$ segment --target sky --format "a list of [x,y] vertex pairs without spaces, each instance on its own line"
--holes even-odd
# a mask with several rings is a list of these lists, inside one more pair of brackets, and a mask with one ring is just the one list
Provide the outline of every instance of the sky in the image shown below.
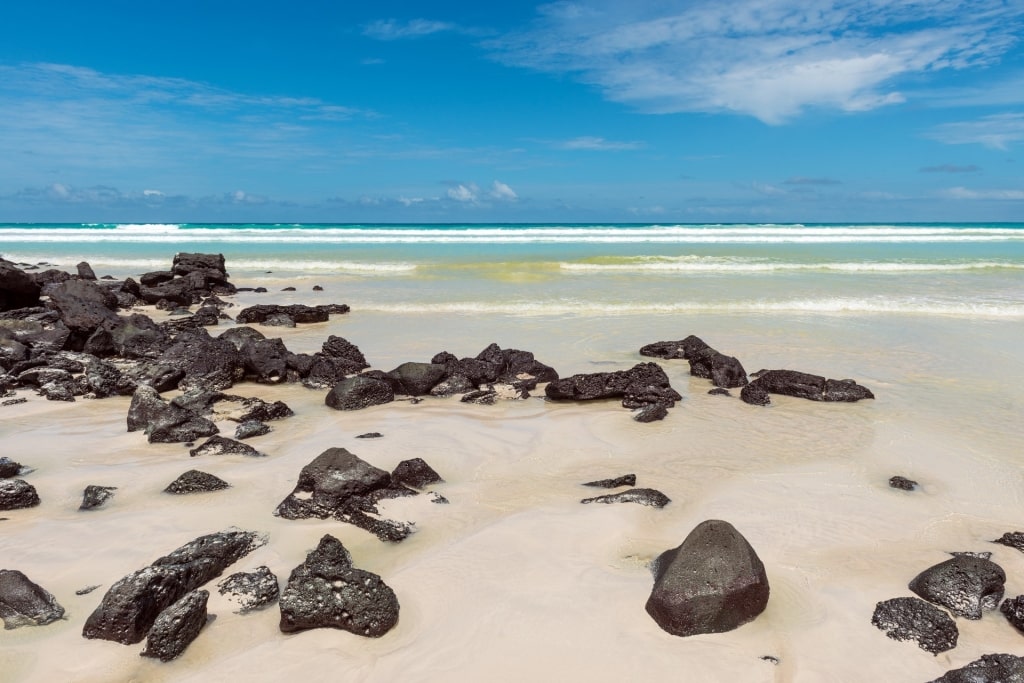
[[3,7],[4,40],[0,42],[0,222],[634,222],[649,223],[758,222],[1024,221],[1024,0],[587,0],[547,3],[275,1],[12,0]]

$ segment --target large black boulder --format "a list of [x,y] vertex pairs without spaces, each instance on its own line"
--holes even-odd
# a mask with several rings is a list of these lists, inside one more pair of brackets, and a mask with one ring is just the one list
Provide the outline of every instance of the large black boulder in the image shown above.
[[179,333],[172,344],[157,358],[158,363],[172,366],[184,372],[185,380],[190,379],[197,383],[207,385],[211,388],[226,389],[243,377],[245,372],[241,354],[232,342],[228,340],[211,337],[204,327]]
[[5,629],[13,629],[30,625],[45,625],[62,618],[64,614],[64,610],[52,594],[30,580],[25,574],[16,570],[0,569],[0,617],[3,621]]
[[411,487],[421,489],[436,483],[441,483],[445,480],[422,458],[417,457],[401,461],[394,469],[391,476],[393,483]]
[[984,610],[995,610],[1003,596],[1006,577],[1004,570],[991,560],[968,555],[959,555],[923,571],[909,583],[909,589],[927,601],[948,608],[954,615],[974,620],[980,619]]
[[393,390],[397,393],[412,396],[419,396],[429,394],[431,390],[445,375],[447,369],[445,365],[439,364],[412,362],[406,362],[386,374],[394,381]]
[[962,668],[949,671],[941,677],[929,683],[1024,683],[1024,657],[1010,654],[986,654]]
[[935,655],[956,647],[959,634],[955,621],[943,610],[923,600],[913,597],[900,597],[877,603],[871,622],[891,639],[899,641],[912,640],[918,642],[920,648]]
[[22,270],[6,260],[0,259],[0,311],[4,311],[35,306],[39,305],[39,299],[41,287],[32,276]]
[[257,382],[270,384],[284,382],[287,377],[287,361],[289,353],[282,339],[278,338],[247,341],[239,350],[240,360],[245,372],[246,378]]
[[345,506],[362,505],[362,501],[353,502],[353,498],[362,497],[376,490],[390,486],[392,477],[387,471],[374,467],[346,449],[334,447],[326,450],[301,469],[296,487],[278,506],[274,514],[288,519],[327,518]]
[[282,632],[289,633],[308,629],[326,627],[341,629],[364,637],[380,637],[394,627],[398,620],[399,604],[395,593],[378,575],[352,567],[351,557],[340,541],[328,534],[321,538],[317,548],[308,554],[305,562],[293,570],[279,601],[281,616],[279,627]]
[[144,638],[161,612],[187,594],[220,575],[224,569],[267,542],[254,532],[228,530],[200,537],[158,559],[151,565],[126,576],[113,584],[104,596],[101,603],[88,618],[83,629],[83,637],[104,639],[127,644],[138,643]]
[[47,293],[52,303],[60,313],[61,319],[70,331],[65,347],[71,350],[80,351],[85,347],[87,341],[103,323],[114,323],[118,320],[116,296],[110,291],[93,282],[85,280],[69,280],[65,282],[50,286]]
[[776,394],[797,397],[815,401],[832,402],[854,402],[864,399],[873,399],[874,395],[871,391],[852,380],[844,380],[826,379],[825,377],[791,370],[769,370],[758,373],[756,378],[741,391],[741,399],[748,403],[764,406],[764,394]]
[[381,379],[366,375],[359,375],[346,378],[337,383],[325,396],[325,405],[337,410],[355,410],[390,402],[394,400],[395,394],[391,384]]
[[171,343],[170,337],[162,327],[146,315],[136,313],[128,316],[104,321],[88,339],[83,350],[98,357],[115,356],[132,359],[157,359]]
[[197,636],[207,621],[207,603],[210,593],[205,590],[195,590],[188,593],[162,611],[154,622],[148,634],[146,645],[140,655],[158,659],[165,662],[177,658]]
[[655,562],[655,584],[646,605],[646,610],[662,629],[674,635],[682,636],[729,631],[756,618],[766,608],[769,597],[769,586],[764,566],[746,539],[730,523],[719,520],[708,520],[698,525],[677,548],[662,553]]

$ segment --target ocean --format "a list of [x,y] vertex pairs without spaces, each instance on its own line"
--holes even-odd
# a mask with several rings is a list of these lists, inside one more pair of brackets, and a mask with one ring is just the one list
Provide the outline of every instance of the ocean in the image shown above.
[[[1024,408],[1024,224],[674,225],[0,225],[0,257],[70,270],[86,259],[100,276],[124,277],[167,268],[178,251],[223,253],[234,285],[268,290],[239,292],[228,315],[254,303],[347,303],[352,311],[323,323],[260,330],[298,352],[315,352],[331,333],[357,344],[373,368],[385,371],[444,352],[473,357],[490,343],[529,351],[563,375],[630,369],[644,344],[696,335],[752,371],[785,368],[856,381],[874,391],[876,399],[838,405],[777,396],[767,408],[708,393],[710,381],[690,376],[685,360],[658,361],[683,398],[660,423],[640,424],[616,401],[564,403],[532,398],[483,406],[434,397],[339,413],[324,406],[324,393],[295,385],[236,384],[229,392],[286,401],[297,413],[250,443],[268,457],[190,457],[180,444],[151,444],[124,429],[128,397],[58,404],[22,391],[29,403],[0,408],[2,453],[35,469],[26,476],[44,501],[35,509],[6,512],[0,524],[0,566],[20,570],[55,595],[68,612],[64,621],[0,634],[0,679],[13,681],[195,681],[216,680],[475,681],[664,679],[672,676],[709,683],[854,683],[932,680],[989,652],[1024,653],[1020,634],[996,611],[975,622],[957,618],[959,645],[937,656],[887,637],[870,623],[877,601],[911,595],[907,585],[917,573],[959,551],[986,552],[1007,571],[1006,597],[1024,594],[1024,553],[990,541],[1024,526],[1020,417]],[[380,575],[397,593],[402,610],[396,629],[376,640],[326,628],[284,636],[276,607],[243,616],[211,589],[212,620],[183,656],[167,665],[138,656],[139,647],[81,638],[82,625],[111,583],[200,535],[231,526],[268,533],[269,543],[228,570],[245,572],[265,563],[283,581],[326,532],[344,541],[357,566]],[[728,633],[679,638],[661,631],[642,608],[652,585],[649,563],[706,519],[728,520],[745,536],[765,564],[772,590],[767,610],[755,620]],[[451,504],[434,506],[424,495],[382,503],[384,515],[416,523],[417,532],[400,544],[385,544],[359,529],[331,520],[286,521],[270,514],[293,487],[301,467],[336,445],[388,471],[405,458],[422,457],[447,481],[436,488]],[[673,500],[661,510],[634,505],[580,505],[593,491],[581,483],[630,473]],[[191,467],[215,474],[233,485],[224,491],[177,497],[161,493],[166,484]],[[111,503],[87,514],[76,510],[86,484],[118,486]],[[920,483],[909,493],[887,485],[895,474]],[[374,430],[382,439],[355,439]]]

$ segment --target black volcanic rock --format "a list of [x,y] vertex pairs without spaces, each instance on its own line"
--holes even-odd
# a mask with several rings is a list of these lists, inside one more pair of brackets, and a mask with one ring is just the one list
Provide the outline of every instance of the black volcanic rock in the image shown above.
[[215,435],[206,440],[205,442],[197,447],[190,450],[190,456],[238,455],[252,457],[265,457],[265,454],[258,451],[247,444],[221,436]]
[[241,423],[236,427],[235,434],[235,438],[241,440],[264,435],[272,431],[271,427],[260,421],[255,419],[250,419]]
[[386,374],[398,384],[393,386],[394,392],[410,396],[419,396],[429,394],[431,389],[443,378],[446,372],[446,366],[440,364],[407,362]]
[[912,491],[916,489],[918,485],[917,482],[898,475],[889,478],[889,485],[890,487],[906,491]]
[[82,511],[95,509],[106,503],[112,496],[117,487],[94,485],[87,485],[83,493],[83,500],[79,508]]
[[441,476],[422,459],[418,457],[401,461],[392,472],[391,478],[393,483],[404,485],[419,489],[425,488],[433,484],[444,482]]
[[22,466],[20,463],[16,462],[5,456],[0,457],[0,478],[7,478],[16,477],[21,472]]
[[391,482],[391,474],[371,465],[343,448],[329,448],[302,469],[293,492],[279,504],[274,514],[289,519],[304,519],[312,517],[324,519],[350,504],[352,498],[366,495],[375,490],[387,487]]
[[166,662],[179,657],[197,636],[207,621],[207,603],[210,593],[205,590],[195,590],[186,594],[162,611],[154,622],[148,634],[145,649],[141,652],[142,656],[154,658]]
[[642,505],[659,508],[663,507],[671,501],[665,494],[654,489],[646,488],[635,488],[622,492],[583,499],[579,502],[584,504],[595,503],[611,504],[616,503],[636,503]]
[[1002,568],[991,560],[965,555],[959,555],[923,571],[909,583],[909,589],[927,601],[948,608],[954,615],[974,620],[981,619],[983,610],[995,610],[1003,596],[1006,576]]
[[899,641],[913,640],[918,642],[920,648],[935,655],[956,647],[959,634],[956,624],[947,612],[918,598],[912,597],[900,597],[877,603],[871,622],[891,639]]
[[949,671],[941,677],[929,683],[1024,683],[1024,657],[1010,654],[987,654],[961,668]]
[[214,475],[193,469],[186,471],[164,489],[165,492],[173,494],[188,494],[202,492],[210,492],[225,489],[231,487],[228,483]]
[[261,609],[278,601],[280,593],[277,577],[265,566],[261,566],[250,572],[240,572],[232,574],[217,584],[220,595],[228,595],[231,600],[240,606],[236,613],[242,614]]
[[1016,532],[1007,532],[998,539],[994,540],[993,542],[1017,549],[1018,550],[1024,553],[1024,532],[1014,531]]
[[90,336],[104,323],[114,323],[118,320],[116,295],[92,281],[85,280],[69,280],[49,287],[47,292],[51,302],[60,313],[61,319],[71,332],[65,346],[71,350],[82,350]]
[[1007,598],[1000,606],[1000,611],[1013,626],[1024,634],[1024,595],[1019,595],[1014,598]]
[[0,480],[0,510],[10,510],[23,509],[40,505],[40,499],[36,490],[31,484],[21,479],[9,478]]
[[[603,373],[580,374],[552,381],[544,388],[547,398],[553,400],[585,400],[621,398],[623,406],[629,408],[642,408],[652,405],[670,407],[682,397],[670,386],[668,378],[660,366],[655,363],[641,363],[628,370]],[[658,410],[652,418],[664,417],[663,411]]]
[[381,379],[365,375],[359,375],[341,380],[325,395],[325,405],[337,410],[356,410],[393,401],[395,396],[394,391],[389,383]]
[[683,340],[658,342],[646,345],[639,350],[641,355],[667,359],[684,359],[690,361],[690,375],[711,380],[716,387],[727,388],[738,388],[747,384],[747,376],[742,364],[734,357],[727,356],[709,346],[701,338],[691,335]]
[[231,564],[267,542],[253,532],[229,530],[199,537],[169,554],[158,559],[149,566],[124,577],[111,586],[100,604],[87,620],[82,635],[87,638],[98,638],[128,644],[140,642],[146,635],[161,612],[187,594],[220,575]]
[[769,587],[764,567],[756,553],[743,536],[728,521],[708,520],[697,526],[677,548],[666,551],[655,561],[655,584],[645,608],[662,629],[674,635],[682,636],[729,631],[756,618],[766,608],[769,597]]
[[745,388],[741,393],[741,399],[748,403],[766,405],[749,399],[756,397],[761,401],[763,393],[785,395],[816,401],[831,402],[853,402],[863,399],[873,399],[874,395],[871,391],[852,380],[841,380],[827,379],[821,376],[789,370],[768,370],[760,373],[748,386],[758,390]]
[[351,557],[340,541],[329,535],[324,535],[316,549],[309,553],[304,563],[293,570],[279,601],[281,616],[279,628],[283,632],[288,633],[314,628],[328,627],[342,629],[361,636],[380,637],[389,631],[398,622],[399,604],[394,592],[378,575],[352,567]]
[[41,287],[33,277],[10,262],[0,259],[0,311],[4,311],[35,306],[39,305]]
[[592,481],[581,484],[584,486],[609,489],[624,486],[635,486],[636,482],[636,475],[631,473],[616,478]]
[[0,569],[0,618],[8,630],[30,625],[41,626],[63,618],[64,610],[52,594],[30,580],[25,574],[16,570]]
[[266,304],[247,307],[236,315],[237,324],[264,323],[270,316],[283,313],[299,324],[322,322],[327,322],[331,313],[347,313],[350,308],[346,305],[321,305],[312,307],[300,304],[286,305],[273,305]]

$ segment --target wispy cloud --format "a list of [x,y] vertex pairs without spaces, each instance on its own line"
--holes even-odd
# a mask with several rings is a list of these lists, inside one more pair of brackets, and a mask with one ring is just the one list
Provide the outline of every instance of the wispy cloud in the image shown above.
[[553,146],[558,149],[567,150],[606,151],[616,151],[635,150],[644,147],[644,143],[633,141],[618,141],[608,140],[602,137],[588,136],[582,136],[567,140],[553,143]]
[[964,187],[952,187],[942,192],[943,196],[953,199],[972,200],[1002,200],[1019,201],[1024,200],[1024,189],[971,189]]
[[858,112],[905,101],[899,87],[901,77],[943,70],[983,67],[994,62],[1015,42],[1014,32],[1024,14],[1024,5],[995,0],[911,0],[895,3],[884,0],[740,0],[724,3],[713,0],[696,0],[680,5],[661,3],[622,3],[615,0],[582,0],[545,5],[532,28],[487,43],[498,59],[508,64],[573,75],[600,88],[610,100],[627,103],[649,112],[732,112],[751,115],[771,124],[784,123],[812,106]]
[[492,184],[491,188],[488,194],[493,199],[501,201],[514,201],[518,200],[518,194],[508,185],[495,179]]
[[460,183],[448,189],[447,196],[451,200],[462,203],[472,203],[476,202],[479,194],[479,188],[473,183],[464,184]]
[[979,144],[993,149],[1006,150],[1013,143],[1024,140],[1024,113],[1006,113],[984,117],[971,121],[952,122],[937,126],[927,133],[927,137],[949,144]]
[[982,169],[976,165],[964,165],[943,164],[939,165],[929,166],[920,168],[919,171],[923,173],[971,173],[978,172]]
[[450,22],[431,20],[419,18],[408,21],[402,22],[395,19],[379,20],[366,25],[363,29],[363,34],[371,38],[385,41],[419,37],[438,33],[459,30],[458,25]]
[[795,177],[792,177],[782,182],[788,185],[813,186],[828,186],[841,184],[841,181],[826,177],[806,177],[799,176]]

